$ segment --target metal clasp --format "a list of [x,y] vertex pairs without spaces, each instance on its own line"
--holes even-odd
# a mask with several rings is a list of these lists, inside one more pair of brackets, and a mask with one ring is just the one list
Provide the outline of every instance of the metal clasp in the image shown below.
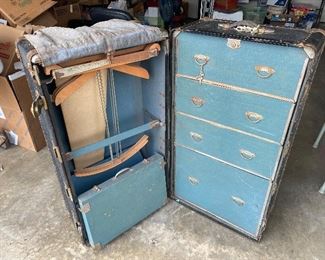
[[48,108],[48,107],[44,96],[41,96],[37,91],[36,93],[36,97],[32,103],[31,108],[31,112],[34,118],[39,117],[41,113],[42,108],[44,108],[46,111]]
[[194,60],[199,67],[200,67],[199,74],[196,78],[199,82],[201,84],[204,79],[205,75],[204,70],[204,66],[209,62],[210,58],[208,56],[201,54],[197,54],[194,56]]
[[189,182],[193,185],[198,185],[199,184],[199,180],[192,176],[189,176],[188,178]]

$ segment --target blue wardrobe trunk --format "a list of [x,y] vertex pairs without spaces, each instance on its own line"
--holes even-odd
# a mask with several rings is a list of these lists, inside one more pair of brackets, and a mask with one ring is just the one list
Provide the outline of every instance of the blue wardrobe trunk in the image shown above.
[[[31,92],[34,98],[65,201],[75,225],[86,243],[94,247],[105,245],[164,206],[169,197],[247,236],[257,240],[261,238],[279,186],[299,122],[324,45],[325,34],[319,30],[308,31],[265,26],[253,27],[245,22],[233,24],[224,21],[202,20],[172,31],[169,38],[162,41],[159,55],[138,64],[150,72],[149,81],[114,71],[120,126],[122,133],[99,144],[92,144],[85,149],[71,149],[61,107],[53,104],[53,94],[57,86],[51,76],[47,76],[42,66],[31,61],[32,45],[26,40],[22,40],[17,44],[20,57],[24,64]],[[124,161],[117,167],[93,176],[80,178],[75,173],[74,158],[107,145],[114,140],[122,140],[122,150],[128,150],[144,133],[149,137],[149,143],[129,160]],[[104,159],[99,164],[111,160],[109,151],[106,146]],[[111,110],[107,99],[107,113]]]

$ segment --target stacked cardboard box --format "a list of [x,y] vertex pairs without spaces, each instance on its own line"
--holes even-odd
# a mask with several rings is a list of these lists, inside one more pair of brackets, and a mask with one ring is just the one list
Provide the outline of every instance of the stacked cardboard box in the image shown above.
[[0,129],[6,133],[9,139],[10,143],[20,146],[33,151],[38,151],[45,146],[45,140],[38,119],[33,117],[30,111],[30,107],[32,102],[32,98],[28,88],[28,86],[24,72],[21,71],[10,75],[10,82],[6,77],[0,76]]
[[31,33],[40,28],[54,26],[67,26],[69,21],[75,19],[81,19],[82,15],[82,7],[87,6],[102,5],[109,4],[110,0],[60,0],[56,1],[50,0],[4,0],[0,2],[0,96],[0,132],[5,132],[12,143],[34,151],[38,151],[45,146],[45,142],[40,125],[39,121],[32,116],[30,109],[32,102],[32,97],[29,91],[27,81],[24,73],[21,68],[15,68],[14,65],[18,60],[15,50],[15,42],[26,33]]
[[0,79],[0,132],[5,132],[9,140],[12,144],[20,146],[33,151],[38,151],[45,146],[45,140],[40,125],[39,120],[33,117],[30,111],[32,101],[32,97],[28,87],[27,81],[24,73],[21,69],[17,71],[14,65],[18,60],[15,50],[16,50],[15,44],[17,40],[25,34],[29,27],[36,28],[40,26],[52,26],[57,24],[55,17],[48,9],[55,5],[55,1],[46,0],[38,1],[34,0],[28,1],[17,0],[15,1],[0,1],[0,8],[1,19],[0,32],[0,57],[2,68]]
[[22,71],[15,72],[15,68],[14,64],[18,59],[15,52],[15,42],[25,34],[23,30],[4,25],[0,25],[0,58],[3,64],[3,70],[0,77],[0,131],[4,131],[12,144],[18,145],[33,151],[38,151],[46,145],[38,119],[33,118],[30,111],[32,100],[31,94],[29,91],[25,75]]

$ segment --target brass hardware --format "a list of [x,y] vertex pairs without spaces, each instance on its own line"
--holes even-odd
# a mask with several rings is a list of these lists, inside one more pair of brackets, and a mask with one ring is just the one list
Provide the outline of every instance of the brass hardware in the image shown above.
[[70,188],[68,187],[65,188],[66,192],[67,195],[71,202],[72,201],[73,202],[72,192]]
[[203,106],[205,102],[202,98],[198,97],[194,97],[196,96],[192,97],[192,102],[195,106],[200,107],[202,107]]
[[31,112],[34,118],[39,117],[41,113],[42,108],[44,108],[46,111],[48,108],[48,107],[44,96],[41,96],[37,91],[36,93],[36,97],[32,103],[31,108]]
[[86,204],[80,207],[79,210],[81,212],[85,214],[89,212],[91,208],[89,203],[86,203]]
[[254,123],[258,123],[264,119],[263,116],[257,113],[253,112],[246,112],[245,114],[247,119],[252,122]]
[[222,23],[218,24],[218,26],[225,30],[233,29],[241,33],[250,33],[251,35],[262,34],[270,34],[276,32],[272,29],[266,28],[259,25],[251,21],[239,21],[232,24],[224,23],[223,25]]
[[203,138],[202,135],[198,134],[199,133],[190,132],[191,137],[194,141],[198,142],[202,141]]
[[257,74],[260,78],[265,78],[263,79],[269,78],[275,73],[275,69],[274,69],[271,67],[259,65],[258,65],[254,67],[256,68],[255,69]]
[[245,205],[245,201],[238,197],[232,196],[232,200],[239,206],[244,206]]
[[271,190],[271,196],[272,196],[276,193],[278,185],[276,184],[278,183],[273,183]]
[[32,75],[35,80],[40,87],[41,85],[41,81],[39,75],[39,70],[37,65],[33,65],[32,68]]
[[210,59],[209,57],[202,54],[196,54],[194,57],[194,61],[195,61],[197,65],[199,65],[200,68],[199,75],[195,78],[199,81],[200,85],[204,79],[205,75],[204,70],[204,66],[208,63]]
[[96,192],[100,192],[101,190],[101,188],[96,185],[94,185],[92,189],[92,190]]
[[245,159],[250,160],[254,159],[256,156],[256,154],[249,151],[248,150],[240,149],[240,153],[241,157]]
[[58,147],[57,146],[53,146],[53,151],[55,155],[55,156],[58,160],[61,164],[62,163],[62,159],[60,151]]
[[115,179],[116,179],[121,175],[133,169],[130,168],[126,168],[121,170],[117,173],[116,174],[114,178]]
[[316,53],[314,49],[312,47],[308,46],[303,46],[305,52],[309,58],[310,59],[314,59],[316,55]]
[[233,39],[229,38],[227,41],[227,46],[232,49],[237,49],[241,47],[241,40],[237,39]]
[[188,177],[189,182],[193,185],[198,185],[199,183],[198,179],[195,178],[191,176]]

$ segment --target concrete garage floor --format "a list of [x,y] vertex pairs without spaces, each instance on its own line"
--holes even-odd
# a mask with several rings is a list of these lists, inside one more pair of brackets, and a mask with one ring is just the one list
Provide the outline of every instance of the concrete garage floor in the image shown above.
[[18,148],[14,148],[0,152],[0,161],[6,169],[0,173],[0,259],[141,259],[314,259],[325,259],[325,195],[318,194],[318,189],[325,180],[325,137],[317,150],[313,149],[312,145],[325,119],[325,57],[324,55],[311,93],[280,190],[277,202],[270,218],[262,241],[258,243],[242,236],[172,201],[158,212],[117,239],[100,251],[96,251],[83,245],[66,210],[50,158],[46,149],[37,154]]

